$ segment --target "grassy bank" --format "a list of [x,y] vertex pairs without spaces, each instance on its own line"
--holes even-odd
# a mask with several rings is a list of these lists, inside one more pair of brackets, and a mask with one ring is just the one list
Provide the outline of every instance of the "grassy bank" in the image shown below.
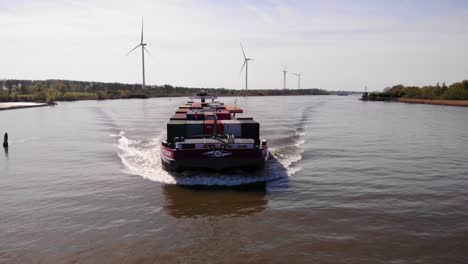
[[61,80],[48,80],[42,81],[20,80],[9,80],[5,81],[0,81],[0,88],[5,87],[0,92],[0,102],[49,102],[60,101],[93,100],[117,99],[134,98],[167,97],[189,96],[203,91],[220,96],[260,96],[303,95],[324,95],[329,92],[319,89],[277,90],[279,89],[263,90],[239,90],[220,88],[199,88],[175,87],[170,85],[154,86],[149,86],[143,90],[139,84],[106,83],[96,82],[88,82]]

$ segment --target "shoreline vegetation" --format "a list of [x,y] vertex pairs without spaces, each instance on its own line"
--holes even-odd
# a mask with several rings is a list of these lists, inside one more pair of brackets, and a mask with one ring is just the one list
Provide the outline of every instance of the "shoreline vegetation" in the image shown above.
[[220,96],[272,96],[295,95],[329,95],[327,91],[320,89],[294,89],[244,90],[239,90],[220,88],[199,88],[177,87],[169,85],[155,86],[157,85],[148,86],[143,90],[140,84],[107,83],[101,82],[91,82],[60,80],[45,80],[41,81],[31,80],[6,80],[0,82],[0,102],[29,102],[52,103],[60,101],[96,100],[121,99],[163,97],[176,97],[189,96],[203,91]]
[[464,81],[452,83],[449,87],[444,82],[441,86],[438,82],[435,86],[426,86],[422,87],[398,85],[388,88],[381,92],[364,93],[361,100],[368,101],[390,101],[406,103],[431,104],[437,105],[460,106],[464,106],[468,107],[468,80],[462,80]]
[[461,106],[468,107],[468,100],[443,100],[423,99],[415,99],[403,98],[399,98],[398,101],[399,102],[405,103],[422,104],[442,105],[449,106]]

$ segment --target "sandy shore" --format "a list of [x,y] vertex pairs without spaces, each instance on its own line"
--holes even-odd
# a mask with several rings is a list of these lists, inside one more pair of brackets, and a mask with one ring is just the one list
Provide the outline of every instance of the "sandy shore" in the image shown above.
[[5,103],[0,103],[0,111],[3,110],[8,110],[25,108],[40,107],[48,106],[50,104],[44,103],[25,102],[3,102]]
[[428,104],[438,105],[457,106],[461,106],[468,107],[468,100],[440,100],[420,99],[415,99],[402,98],[398,99],[399,102],[408,103]]

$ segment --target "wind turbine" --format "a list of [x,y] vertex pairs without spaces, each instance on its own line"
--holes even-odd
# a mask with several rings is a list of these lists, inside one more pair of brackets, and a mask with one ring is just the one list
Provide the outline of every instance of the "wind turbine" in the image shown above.
[[248,88],[248,61],[252,60],[254,59],[248,58],[247,58],[243,47],[242,42],[240,45],[243,53],[244,59],[244,63],[242,67],[240,72],[242,73],[242,72],[245,66],[246,77],[245,86],[246,91]]
[[143,24],[143,18],[142,16],[142,20],[141,37],[140,44],[138,45],[127,53],[126,56],[127,56],[135,50],[141,46],[142,50],[142,72],[143,76],[142,87],[143,91],[145,88],[145,62],[144,57],[145,51],[150,55],[151,55],[145,46],[148,44],[144,43]]
[[298,89],[302,88],[301,87],[301,77],[302,73],[292,73],[298,77]]
[[281,71],[284,73],[284,89],[286,89],[286,77],[287,71],[285,66],[284,70]]

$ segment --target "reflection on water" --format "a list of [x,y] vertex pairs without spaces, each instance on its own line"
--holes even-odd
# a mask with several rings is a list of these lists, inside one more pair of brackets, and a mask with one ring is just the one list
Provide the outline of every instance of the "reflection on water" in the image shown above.
[[171,172],[170,174],[174,179],[176,184],[166,184],[162,186],[165,199],[164,210],[171,216],[177,218],[194,218],[212,216],[244,216],[263,211],[267,206],[268,202],[266,198],[267,191],[268,192],[288,189],[288,170],[275,156],[271,155],[268,160],[264,169],[253,171],[234,170],[221,172],[198,171],[187,171],[183,173],[179,173]]
[[235,216],[248,215],[254,213],[263,211],[266,207],[268,203],[265,197],[266,193],[266,187],[264,183],[258,183],[235,188],[224,188],[216,187],[210,188],[206,187],[202,187],[170,185],[167,184],[162,186],[165,200],[164,210],[170,215],[177,218],[191,218],[211,216]]
[[162,186],[165,200],[164,210],[170,215],[177,218],[215,216],[233,216],[248,215],[254,213],[263,211],[269,202],[265,199],[266,192],[265,183],[259,183],[233,188],[223,188],[215,187],[215,188],[171,185],[167,184]]

